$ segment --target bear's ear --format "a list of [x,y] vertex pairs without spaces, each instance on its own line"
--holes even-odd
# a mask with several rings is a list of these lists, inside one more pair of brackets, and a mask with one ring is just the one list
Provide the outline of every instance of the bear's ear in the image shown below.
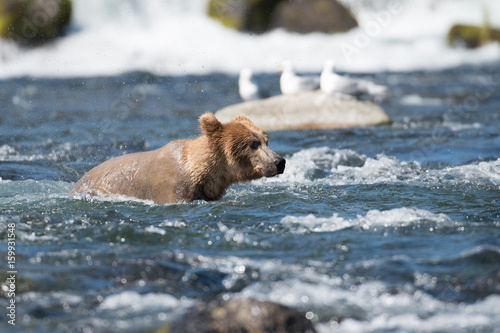
[[220,131],[224,128],[223,127],[222,123],[217,120],[215,116],[211,113],[204,113],[199,119],[200,127],[203,133],[207,136],[211,136],[215,133]]

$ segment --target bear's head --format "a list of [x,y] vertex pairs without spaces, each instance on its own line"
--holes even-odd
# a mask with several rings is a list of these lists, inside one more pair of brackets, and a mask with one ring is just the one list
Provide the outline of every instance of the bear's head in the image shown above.
[[236,117],[230,122],[224,124],[218,121],[214,115],[210,113],[206,113],[199,118],[202,133],[208,138],[210,147],[224,156],[231,175],[238,181],[242,181],[256,179],[263,177],[271,177],[284,172],[286,160],[268,148],[268,137],[264,130],[255,124],[248,118],[242,115]]

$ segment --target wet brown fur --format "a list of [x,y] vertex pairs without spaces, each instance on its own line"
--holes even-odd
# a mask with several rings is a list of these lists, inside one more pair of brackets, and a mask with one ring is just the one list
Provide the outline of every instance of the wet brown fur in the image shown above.
[[156,150],[125,155],[113,158],[97,166],[85,174],[70,190],[70,194],[83,193],[100,196],[118,194],[153,201],[158,204],[183,202],[195,200],[219,200],[231,184],[263,177],[271,177],[283,172],[285,161],[267,146],[268,137],[266,133],[244,116],[238,116],[228,123],[222,124],[210,113],[205,113],[199,120],[203,135],[195,139],[173,141]]

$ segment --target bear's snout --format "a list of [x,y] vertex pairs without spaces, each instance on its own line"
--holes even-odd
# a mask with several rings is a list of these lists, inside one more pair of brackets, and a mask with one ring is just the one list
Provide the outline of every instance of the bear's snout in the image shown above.
[[283,174],[285,168],[286,160],[283,158],[279,156],[278,156],[276,160],[275,159],[275,164],[277,168],[277,174]]

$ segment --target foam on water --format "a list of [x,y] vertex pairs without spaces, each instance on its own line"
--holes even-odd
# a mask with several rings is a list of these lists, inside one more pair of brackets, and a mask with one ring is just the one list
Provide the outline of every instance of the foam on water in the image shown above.
[[15,148],[8,145],[9,144],[5,144],[1,146],[0,147],[0,161],[30,161],[44,159],[45,156],[41,155],[24,155],[17,152]]
[[422,181],[438,183],[448,183],[455,184],[459,183],[463,184],[482,185],[496,185],[500,186],[500,158],[496,160],[453,167],[448,167],[444,169],[429,171],[422,177]]
[[116,203],[133,202],[151,206],[156,204],[151,200],[145,200],[132,197],[124,195],[114,194],[110,195],[94,196],[88,194],[84,194],[80,193],[81,194],[76,194],[72,196],[73,198],[85,201],[94,202],[112,202]]
[[15,181],[4,180],[0,182],[0,192],[3,194],[0,197],[0,204],[17,203],[35,203],[41,200],[64,198],[69,198],[68,192],[71,186],[69,182],[45,180],[39,181],[35,180]]
[[180,228],[182,229],[187,227],[188,225],[186,222],[182,221],[174,220],[176,221],[166,220],[159,224],[159,227],[165,227],[176,228]]
[[320,148],[311,148],[299,151],[287,158],[286,172],[278,177],[262,179],[252,182],[256,184],[277,183],[323,184],[336,186],[347,185],[384,183],[412,183],[437,184],[448,183],[453,184],[464,180],[471,184],[500,185],[500,159],[458,166],[452,166],[441,169],[425,169],[418,161],[400,161],[396,157],[380,154],[370,157],[348,149],[333,149],[325,147]]
[[[386,310],[387,312],[376,317],[369,321],[360,321],[352,319],[347,319],[338,326],[338,332],[364,332],[397,331],[425,332],[476,331],[480,330],[493,332],[499,324],[498,315],[500,314],[496,311],[489,311],[490,313],[485,312],[484,308],[490,306],[494,306],[498,308],[500,304],[500,297],[496,296],[491,296],[484,300],[471,305],[464,306],[453,304],[448,304],[441,302],[437,302],[424,294],[424,296],[404,295],[381,297],[381,301],[390,304],[390,307],[381,303],[380,308]],[[328,326],[320,326],[320,332],[328,332]],[[399,312],[394,315],[394,311]],[[367,303],[370,300],[366,298]],[[423,311],[420,309],[427,309]]]
[[264,300],[269,300],[300,309],[310,318],[314,321],[322,321],[317,326],[319,332],[331,332],[333,328],[337,332],[366,332],[397,331],[428,332],[474,330],[481,329],[485,331],[491,331],[500,324],[500,296],[493,295],[471,304],[449,303],[437,299],[417,289],[412,285],[406,285],[403,289],[396,292],[380,281],[372,281],[357,285],[343,286],[342,278],[330,277],[311,271],[307,271],[294,278],[271,284],[265,282],[252,284],[241,292],[237,297],[252,297]]
[[383,155],[378,155],[373,158],[367,158],[363,166],[361,167],[355,167],[339,165],[331,170],[332,172],[332,178],[336,180],[336,185],[355,184],[363,183],[366,184],[381,183],[389,183],[409,180],[410,179],[414,179],[420,175],[422,169],[419,162],[409,162],[399,161],[394,157]]
[[244,243],[248,244],[252,244],[252,241],[250,237],[242,232],[240,232],[234,229],[235,228],[230,228],[225,225],[221,222],[218,222],[218,226],[220,231],[224,232],[224,238],[229,242],[234,242],[239,244]]
[[353,226],[353,222],[340,217],[335,213],[332,217],[328,218],[321,217],[317,217],[311,214],[304,216],[288,216],[282,219],[281,222],[284,225],[289,227],[292,231],[297,233],[314,232],[332,232],[343,229],[348,228]]
[[76,306],[83,301],[83,296],[68,292],[59,291],[55,291],[49,295],[43,293],[37,292],[27,292],[22,295],[23,301],[31,302],[35,302],[41,306],[50,307],[55,304],[65,304],[68,306]]
[[323,217],[317,217],[312,214],[304,216],[286,216],[281,220],[281,224],[288,226],[293,233],[321,232],[332,232],[352,227],[366,229],[370,229],[377,226],[390,227],[388,226],[401,227],[407,226],[411,224],[425,222],[432,222],[441,224],[451,222],[451,219],[444,214],[435,214],[425,210],[414,208],[408,208],[404,207],[385,211],[371,210],[367,212],[365,216],[358,216],[354,219],[346,219],[341,217],[335,212],[332,217],[327,218]]
[[445,121],[443,124],[444,127],[449,129],[455,132],[471,129],[478,129],[482,127],[483,127],[483,125],[479,123],[475,122],[477,123],[468,124],[453,122],[449,121]]
[[[500,60],[500,45],[493,43],[474,50],[456,49],[446,45],[446,31],[455,23],[483,24],[483,11],[496,12],[500,10],[498,2],[493,0],[469,1],[394,1],[390,7],[384,0],[377,6],[359,6],[346,1],[347,6],[352,7],[361,27],[345,33],[332,35],[318,33],[303,35],[278,30],[261,35],[235,32],[208,18],[205,13],[208,0],[172,1],[151,0],[138,2],[130,0],[125,1],[107,0],[95,1],[75,0],[72,28],[69,34],[49,45],[30,50],[24,49],[4,40],[0,40],[0,78],[26,75],[55,77],[111,75],[137,70],[163,75],[203,74],[216,72],[237,73],[243,67],[250,67],[256,72],[276,72],[277,64],[286,59],[292,59],[299,71],[320,72],[325,59],[335,58],[341,70],[359,72],[392,70],[438,69],[467,64]],[[490,22],[494,25],[500,24],[496,15],[489,15]]]
[[318,148],[311,148],[299,151],[287,158],[286,172],[276,177],[263,179],[255,181],[254,183],[272,183],[276,182],[281,183],[297,183],[308,184],[322,180],[317,178],[326,175],[321,172],[318,176],[318,171],[327,171],[340,165],[354,165],[359,166],[363,165],[367,158],[365,155],[356,152],[348,149],[333,149],[326,147],[320,147]]
[[282,175],[275,178],[262,180],[264,182],[276,182],[319,183],[334,185],[370,184],[382,182],[394,182],[411,179],[415,179],[421,175],[421,165],[417,162],[403,162],[398,160],[394,157],[381,154],[371,158],[348,149],[334,149],[323,147],[321,148],[312,148],[300,151],[292,155],[287,161],[287,171]]
[[443,105],[444,101],[443,100],[439,98],[427,97],[423,97],[417,94],[410,94],[412,95],[407,95],[402,97],[400,101],[401,104],[406,105],[431,105],[436,106]]
[[18,151],[18,149],[7,144],[0,146],[0,161],[11,162],[33,161],[42,160],[58,161],[68,156],[71,149],[71,143],[66,143],[54,144],[51,139],[43,143],[41,147],[52,148],[46,153],[24,154]]
[[126,291],[108,296],[99,304],[99,310],[114,310],[125,309],[129,312],[132,311],[132,312],[140,310],[160,308],[167,308],[174,309],[181,305],[186,306],[190,304],[187,302],[182,302],[178,299],[168,294],[155,294],[157,293],[142,294],[132,291]]
[[165,235],[166,233],[167,232],[163,229],[152,225],[147,227],[144,230],[149,233],[154,233],[162,235]]
[[[151,328],[152,324],[158,326],[161,322],[166,323],[176,318],[183,311],[184,311],[196,303],[186,298],[178,299],[168,294],[156,293],[149,293],[143,294],[133,291],[123,291],[104,297],[95,311],[97,315],[93,320],[95,326],[100,327],[105,330],[109,330],[112,324],[112,331],[119,330],[129,330],[132,325],[135,327]],[[112,316],[116,319],[111,322],[98,318],[101,316]]]

